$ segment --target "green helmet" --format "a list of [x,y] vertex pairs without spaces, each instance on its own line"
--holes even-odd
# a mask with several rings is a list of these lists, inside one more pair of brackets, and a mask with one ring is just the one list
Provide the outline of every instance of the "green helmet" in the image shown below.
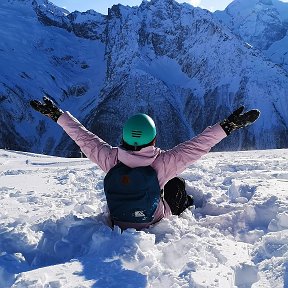
[[123,129],[123,140],[128,144],[136,147],[146,145],[150,143],[155,137],[156,135],[156,127],[154,122],[152,118],[145,114],[136,114],[128,119],[125,123]]

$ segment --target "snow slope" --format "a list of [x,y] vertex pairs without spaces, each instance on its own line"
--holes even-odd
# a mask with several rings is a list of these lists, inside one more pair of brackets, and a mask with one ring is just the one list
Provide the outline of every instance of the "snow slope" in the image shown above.
[[[64,110],[68,110],[81,120],[87,115],[87,106],[98,101],[98,97],[105,75],[105,62],[103,58],[105,48],[101,41],[77,37],[72,33],[54,26],[45,26],[39,21],[35,12],[36,8],[28,1],[10,1],[6,0],[0,2],[0,36],[2,40],[0,44],[0,122],[2,129],[0,135],[1,148],[5,148],[36,152],[45,154],[54,149],[55,155],[60,154],[56,147],[63,131],[46,119],[31,110],[28,102],[32,99],[42,99],[43,94],[50,95]],[[64,13],[62,9],[43,5],[45,9],[53,15]],[[96,14],[94,19],[98,19]]]
[[22,152],[0,150],[0,287],[36,288],[43,287],[76,287],[174,287],[253,287],[278,288],[288,287],[288,150],[277,150],[217,153],[210,153],[188,169],[182,175],[187,181],[187,192],[195,197],[196,207],[186,211],[179,217],[173,216],[144,231],[139,232],[131,229],[122,233],[116,228],[112,231],[105,223],[106,206],[103,191],[103,181],[104,173],[87,159],[71,159],[52,157]]
[[223,11],[216,11],[214,14],[217,18],[231,29],[235,35],[239,35],[242,39],[261,51],[273,62],[278,64],[288,70],[288,54],[287,48],[288,34],[287,36],[288,28],[288,4],[279,0],[235,0]]

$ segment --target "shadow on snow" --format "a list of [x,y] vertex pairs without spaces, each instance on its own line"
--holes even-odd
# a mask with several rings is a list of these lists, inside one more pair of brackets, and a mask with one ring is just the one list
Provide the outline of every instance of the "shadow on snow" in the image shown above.
[[[147,283],[147,277],[137,272],[123,268],[122,260],[133,258],[134,252],[136,251],[138,238],[136,231],[122,233],[117,227],[113,230],[104,223],[104,216],[100,215],[94,218],[90,218],[80,219],[72,215],[69,215],[56,221],[48,220],[34,227],[34,230],[43,232],[43,234],[36,248],[23,243],[17,242],[17,235],[11,235],[7,230],[3,234],[0,227],[0,248],[2,252],[5,251],[0,257],[0,283],[10,284],[14,282],[14,275],[39,268],[68,262],[73,259],[81,263],[83,268],[82,272],[74,272],[74,274],[82,276],[88,280],[96,280],[92,287],[142,287],[146,287]],[[22,255],[20,258],[14,255]]]

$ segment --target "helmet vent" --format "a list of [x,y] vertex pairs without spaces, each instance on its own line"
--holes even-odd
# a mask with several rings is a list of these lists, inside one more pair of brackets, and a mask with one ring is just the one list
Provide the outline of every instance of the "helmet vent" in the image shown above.
[[131,133],[132,133],[132,137],[135,138],[140,138],[142,135],[142,131],[138,130],[132,130]]

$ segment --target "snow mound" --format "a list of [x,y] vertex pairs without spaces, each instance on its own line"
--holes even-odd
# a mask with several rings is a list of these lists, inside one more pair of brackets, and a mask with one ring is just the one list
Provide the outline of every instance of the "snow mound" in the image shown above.
[[180,217],[172,216],[143,231],[128,229],[122,233],[117,226],[113,231],[107,225],[106,205],[103,190],[103,181],[104,173],[87,159],[70,159],[44,156],[22,152],[0,150],[0,287],[54,287],[209,287],[288,287],[288,214],[287,210],[288,196],[288,150],[277,150],[219,153],[210,153],[180,175],[186,179],[188,193],[194,196],[196,206],[186,210]]

